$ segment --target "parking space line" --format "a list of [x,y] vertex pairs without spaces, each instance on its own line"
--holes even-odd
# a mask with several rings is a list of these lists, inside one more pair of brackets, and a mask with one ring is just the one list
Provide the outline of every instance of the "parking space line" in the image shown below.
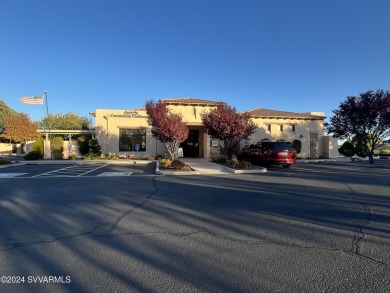
[[28,173],[0,173],[0,178],[10,178],[20,176]]
[[44,173],[32,176],[33,177],[46,176],[50,176],[51,173],[58,172],[58,171],[68,169],[72,167],[73,166],[68,166],[60,169],[58,169]]
[[110,164],[108,163],[106,164],[105,164],[96,168],[93,169],[82,174],[78,175],[78,177],[82,176],[89,173],[101,168],[105,167],[106,166]]
[[96,176],[129,176],[134,172],[106,172],[102,173]]

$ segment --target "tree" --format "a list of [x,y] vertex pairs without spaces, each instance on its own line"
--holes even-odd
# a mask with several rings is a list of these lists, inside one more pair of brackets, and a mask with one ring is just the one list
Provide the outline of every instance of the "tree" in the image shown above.
[[63,147],[64,141],[62,137],[58,136],[57,136],[51,139],[51,146],[54,159],[61,160],[63,159]]
[[345,101],[340,104],[339,108],[333,111],[334,115],[330,119],[330,123],[325,125],[327,132],[331,134],[336,138],[345,139],[352,141],[359,141],[360,147],[363,147],[365,153],[369,158],[370,164],[374,163],[373,155],[375,150],[388,140],[390,136],[390,91],[378,90],[376,92],[370,91],[360,94],[360,96],[349,96]]
[[101,147],[99,144],[98,140],[95,138],[93,138],[89,140],[89,151],[92,155],[99,156],[102,154]]
[[165,146],[170,156],[172,161],[173,161],[178,150],[179,144],[187,139],[189,131],[187,125],[183,122],[182,117],[180,114],[173,113],[169,110],[164,102],[154,102],[152,99],[145,104],[146,111],[148,115],[148,124],[152,126],[152,135],[165,144]]
[[235,107],[228,106],[227,104],[222,104],[209,112],[201,114],[203,124],[205,131],[214,139],[222,140],[223,144],[221,146],[222,152],[230,158],[240,141],[244,139],[248,139],[251,134],[253,134],[257,127],[251,119],[250,113],[237,113]]
[[28,141],[32,141],[40,137],[40,134],[37,132],[38,128],[38,124],[31,121],[28,115],[23,113],[18,114],[6,116],[3,123],[4,127],[4,133],[0,134],[0,138],[6,139],[7,141],[11,141],[17,143],[22,143]]
[[40,124],[42,128],[58,129],[65,130],[86,130],[90,129],[92,124],[91,120],[87,117],[83,117],[78,115],[74,113],[68,113],[64,114],[49,114],[48,117],[43,118]]

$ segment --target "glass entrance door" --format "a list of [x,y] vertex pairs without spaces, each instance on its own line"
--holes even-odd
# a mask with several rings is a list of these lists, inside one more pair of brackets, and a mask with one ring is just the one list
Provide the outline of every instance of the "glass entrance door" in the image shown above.
[[184,142],[180,144],[180,146],[183,150],[183,156],[186,157],[199,157],[199,130],[189,130],[189,134],[187,139]]

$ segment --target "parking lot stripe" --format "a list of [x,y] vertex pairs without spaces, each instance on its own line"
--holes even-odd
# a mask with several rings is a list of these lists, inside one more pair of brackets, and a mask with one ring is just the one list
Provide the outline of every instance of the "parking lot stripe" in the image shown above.
[[78,175],[79,177],[94,171],[98,169],[102,168],[110,164],[105,164],[103,165],[88,171],[82,174]]
[[9,178],[19,176],[26,174],[28,173],[0,173],[0,178]]

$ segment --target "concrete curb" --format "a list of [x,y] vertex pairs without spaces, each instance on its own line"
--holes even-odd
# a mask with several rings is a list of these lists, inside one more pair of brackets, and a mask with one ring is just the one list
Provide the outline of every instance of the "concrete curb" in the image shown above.
[[222,167],[228,172],[234,174],[251,174],[266,173],[268,170],[266,168],[260,167],[260,169],[251,170],[245,169],[240,170],[234,169],[224,166]]

